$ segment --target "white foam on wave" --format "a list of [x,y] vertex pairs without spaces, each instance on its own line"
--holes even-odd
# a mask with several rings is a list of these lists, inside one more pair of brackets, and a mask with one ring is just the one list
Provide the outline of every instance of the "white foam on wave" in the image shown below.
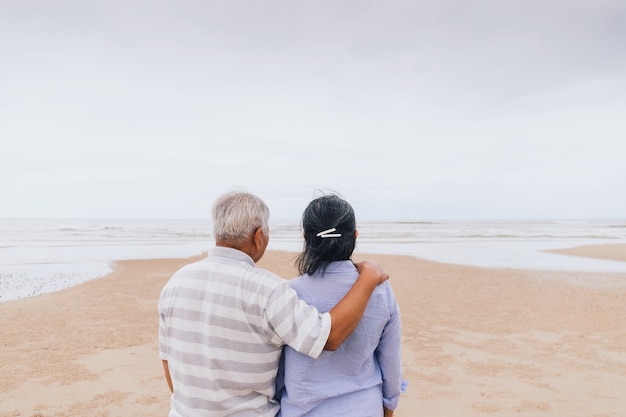
[[0,272],[0,302],[34,296],[53,292],[74,286],[105,275],[113,271],[107,262],[80,262],[78,263],[48,263],[4,266]]

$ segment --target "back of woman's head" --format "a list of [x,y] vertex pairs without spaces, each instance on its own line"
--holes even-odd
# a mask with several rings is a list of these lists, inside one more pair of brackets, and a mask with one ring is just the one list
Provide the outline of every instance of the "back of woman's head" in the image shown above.
[[266,204],[258,196],[245,192],[235,191],[224,194],[217,199],[212,208],[213,228],[216,241],[234,244],[240,243],[247,238],[261,226],[266,234],[269,232],[268,221],[269,223],[269,210]]
[[296,260],[296,265],[300,274],[312,274],[319,270],[323,274],[331,262],[350,259],[355,248],[356,234],[356,221],[354,212],[352,207],[348,202],[336,195],[326,195],[313,200],[306,208],[302,216],[302,227],[304,235],[304,249]]

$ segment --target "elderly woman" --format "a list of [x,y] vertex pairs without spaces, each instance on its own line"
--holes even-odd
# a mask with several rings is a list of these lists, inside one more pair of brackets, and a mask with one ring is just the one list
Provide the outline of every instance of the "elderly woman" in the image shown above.
[[[396,299],[389,283],[385,282],[376,288],[356,329],[335,352],[323,352],[317,360],[308,357],[288,347],[284,348],[278,380],[282,417],[307,416],[392,416],[405,385],[402,377],[400,352],[401,344],[401,330],[400,313]],[[358,272],[351,260],[357,236],[355,215],[350,203],[335,195],[328,195],[313,200],[303,212],[302,225],[304,236],[304,248],[296,261],[300,276],[290,281],[290,285],[294,288],[301,299],[323,311],[328,311],[344,296],[358,277]]]

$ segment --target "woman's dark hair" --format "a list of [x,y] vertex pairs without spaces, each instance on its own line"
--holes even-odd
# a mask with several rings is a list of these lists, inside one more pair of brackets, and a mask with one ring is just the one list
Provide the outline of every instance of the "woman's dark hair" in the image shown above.
[[[320,269],[323,275],[330,262],[350,259],[354,250],[356,238],[355,234],[356,228],[356,220],[352,206],[340,197],[336,195],[325,195],[314,200],[307,206],[302,215],[302,227],[304,234],[304,247],[302,252],[297,258],[295,263],[300,274],[313,274]],[[338,235],[342,236],[323,237],[322,236]],[[321,236],[318,234],[327,231]],[[328,232],[334,227],[334,231]]]

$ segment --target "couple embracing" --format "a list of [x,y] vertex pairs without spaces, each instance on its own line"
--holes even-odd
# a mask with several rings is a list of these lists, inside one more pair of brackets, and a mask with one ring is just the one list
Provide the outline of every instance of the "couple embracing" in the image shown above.
[[305,244],[296,261],[300,276],[288,281],[255,266],[264,254],[269,240],[269,208],[259,197],[245,192],[231,192],[218,197],[212,211],[215,241],[206,258],[186,266],[174,274],[163,289],[159,301],[159,349],[167,382],[172,392],[169,417],[240,416],[326,416],[391,417],[404,387],[400,357],[401,329],[399,308],[385,272],[374,262],[353,263],[351,259],[358,233],[354,212],[350,204],[336,195],[326,195],[312,201],[301,216]]

